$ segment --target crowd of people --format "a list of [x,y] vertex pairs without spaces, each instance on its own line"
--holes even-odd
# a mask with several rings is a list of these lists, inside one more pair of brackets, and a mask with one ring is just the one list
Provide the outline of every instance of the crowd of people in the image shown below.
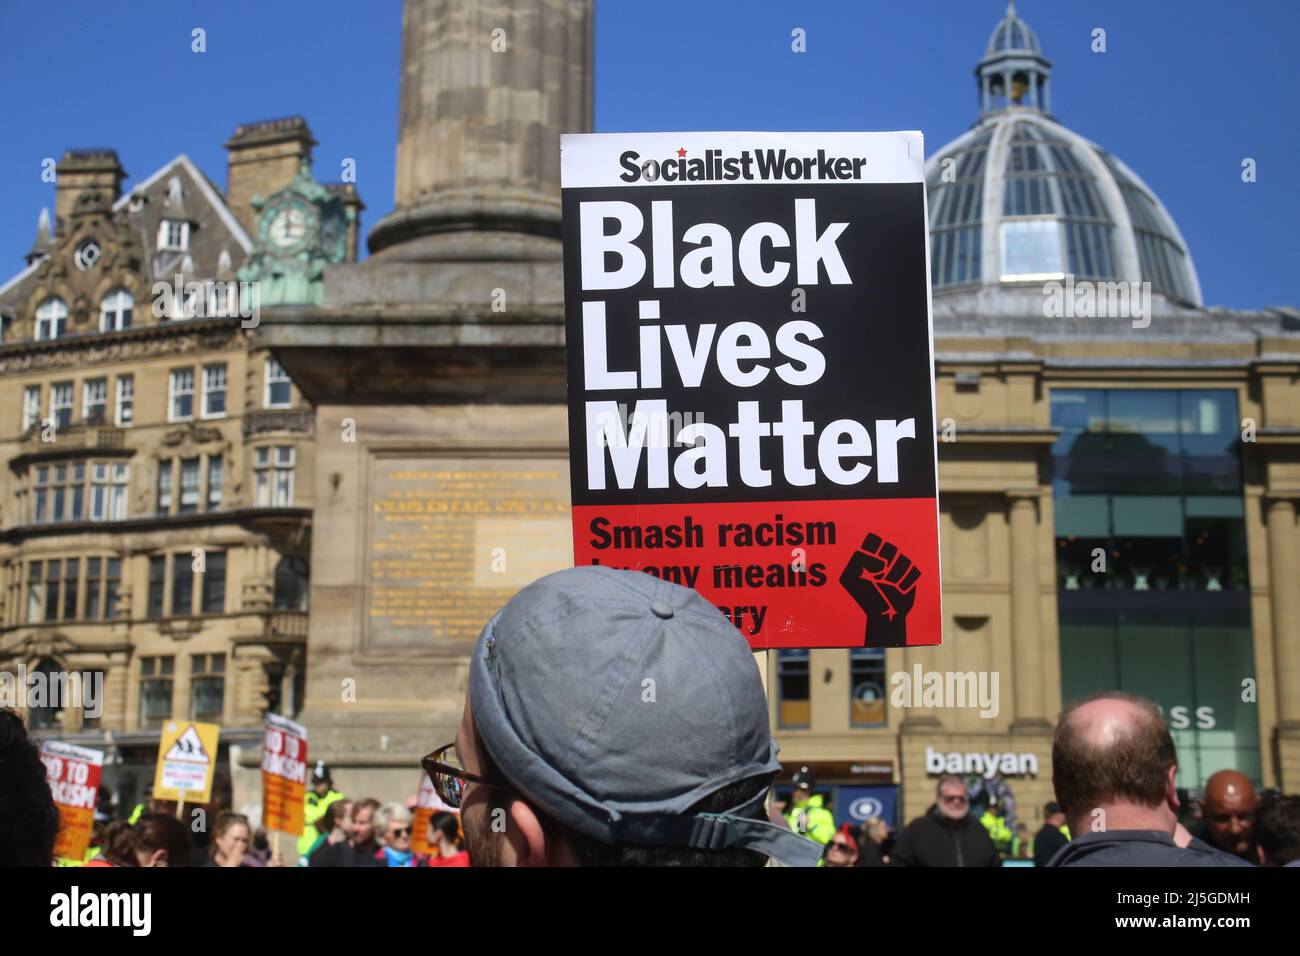
[[1058,723],[1053,748],[1053,784],[1058,798],[1043,805],[1043,825],[1032,837],[1023,822],[1013,831],[1005,822],[1005,808],[993,801],[975,813],[967,780],[953,773],[938,778],[934,803],[897,835],[881,820],[873,817],[857,828],[845,823],[837,830],[822,795],[813,793],[806,771],[797,772],[789,819],[791,827],[826,846],[825,866],[929,866],[989,867],[1016,860],[1036,866],[1300,866],[1300,797],[1270,792],[1261,798],[1248,776],[1236,770],[1224,769],[1209,776],[1202,795],[1183,800],[1174,787],[1177,755],[1172,738],[1154,702],[1123,693],[1106,693],[1069,708]]
[[414,814],[408,805],[369,798],[353,801],[333,789],[328,768],[322,761],[316,766],[305,802],[306,827],[300,839],[286,851],[259,827],[254,816],[224,810],[217,813],[210,832],[187,825],[176,815],[174,803],[147,798],[126,821],[96,823],[90,847],[83,861],[62,861],[63,865],[127,867],[188,866],[213,867],[384,867],[469,866],[468,855],[462,848],[458,816],[447,812],[434,813],[427,822],[426,843],[431,852],[414,851]]
[[414,798],[404,804],[368,798],[353,801],[334,789],[328,767],[319,761],[312,774],[313,787],[306,800],[306,829],[298,845],[298,864],[313,867],[461,867],[469,865],[468,854],[462,849],[458,815],[443,811],[434,813],[428,820],[424,842],[431,852],[419,852],[413,849]]
[[[801,769],[783,808],[771,797],[780,766],[760,677],[745,639],[699,593],[638,572],[585,566],[552,574],[523,589],[487,623],[470,659],[466,704],[456,737],[420,761],[447,812],[432,815],[425,834],[430,853],[412,850],[413,805],[347,797],[333,787],[328,767],[317,764],[306,801],[307,829],[286,855],[246,815],[220,812],[200,853],[185,823],[151,805],[103,831],[93,866],[236,866],[389,867],[458,866],[995,866],[1015,856],[1049,866],[1300,866],[1300,797],[1273,795],[1261,800],[1244,774],[1226,770],[1209,778],[1202,806],[1184,808],[1174,787],[1178,753],[1154,702],[1122,692],[1102,693],[1067,708],[1056,727],[1052,756],[1054,800],[1044,808],[1044,825],[1033,837],[992,801],[976,816],[964,778],[941,776],[932,807],[894,836],[879,818],[839,828],[810,774]],[[51,866],[59,822],[38,750],[16,713],[0,710],[0,865]],[[658,692],[642,693],[650,676]]]
[[[1056,800],[1044,804],[1042,827],[1030,837],[1027,824],[1019,824],[1014,837],[1004,841],[1005,827],[988,819],[997,812],[969,813],[968,785],[961,776],[951,775],[939,779],[934,804],[898,835],[881,818],[871,817],[858,826],[845,823],[830,831],[824,863],[831,867],[916,866],[995,866],[1010,863],[1040,867],[1052,865],[1113,865],[1300,866],[1300,797],[1271,793],[1260,797],[1248,777],[1235,770],[1222,770],[1209,777],[1203,795],[1184,802],[1170,837],[1177,854],[1162,837],[1137,838],[1122,832],[1086,841],[1066,854],[1061,852],[1073,842],[1067,815]],[[1162,834],[1168,821],[1152,807],[1142,807],[1134,817],[1132,804],[1120,801],[1110,805],[1122,809],[1126,825],[1146,821],[1147,827],[1125,825],[1120,831],[1146,829]],[[1098,825],[1084,833],[1102,833],[1103,815],[1088,817]],[[819,830],[808,830],[809,837],[817,838]]]

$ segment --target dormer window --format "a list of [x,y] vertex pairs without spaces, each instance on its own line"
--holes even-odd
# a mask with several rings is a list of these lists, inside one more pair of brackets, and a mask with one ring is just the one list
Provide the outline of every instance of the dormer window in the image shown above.
[[101,302],[100,319],[100,332],[117,331],[132,327],[133,296],[126,290],[120,288],[109,293]]
[[56,297],[45,300],[37,307],[35,337],[37,341],[50,340],[62,337],[66,332],[68,309],[64,301]]
[[158,240],[158,249],[165,251],[185,252],[188,248],[189,230],[190,224],[185,221],[164,219],[160,224]]

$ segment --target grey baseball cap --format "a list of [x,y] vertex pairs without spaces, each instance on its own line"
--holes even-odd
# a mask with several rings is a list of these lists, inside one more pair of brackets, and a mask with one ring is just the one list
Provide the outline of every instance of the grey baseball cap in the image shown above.
[[752,849],[786,865],[815,866],[822,853],[821,845],[761,818],[766,791],[726,812],[686,814],[693,804],[730,784],[780,771],[760,676],[747,642],[715,607],[694,591],[640,572],[583,566],[549,575],[524,588],[486,624],[471,658],[469,674],[471,712],[481,741],[510,783],[556,821],[577,832],[606,843]]

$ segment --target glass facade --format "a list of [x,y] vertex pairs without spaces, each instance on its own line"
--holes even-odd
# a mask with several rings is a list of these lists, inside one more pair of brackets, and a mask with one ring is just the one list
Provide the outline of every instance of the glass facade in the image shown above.
[[1063,699],[1069,701],[1101,689],[1125,690],[1151,697],[1162,706],[1179,750],[1179,786],[1199,787],[1210,773],[1229,766],[1260,780],[1258,721],[1253,704],[1241,702],[1242,681],[1254,673],[1236,392],[1226,390],[1053,389],[1051,399],[1052,423],[1061,431],[1053,449],[1052,468]]

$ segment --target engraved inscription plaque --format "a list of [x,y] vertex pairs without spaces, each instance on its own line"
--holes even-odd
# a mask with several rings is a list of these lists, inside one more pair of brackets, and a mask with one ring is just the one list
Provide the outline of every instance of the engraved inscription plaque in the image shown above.
[[415,458],[405,455],[372,459],[372,494],[368,544],[366,644],[371,650],[464,649],[464,644],[476,640],[486,620],[525,584],[545,574],[573,565],[567,461],[550,458]]

